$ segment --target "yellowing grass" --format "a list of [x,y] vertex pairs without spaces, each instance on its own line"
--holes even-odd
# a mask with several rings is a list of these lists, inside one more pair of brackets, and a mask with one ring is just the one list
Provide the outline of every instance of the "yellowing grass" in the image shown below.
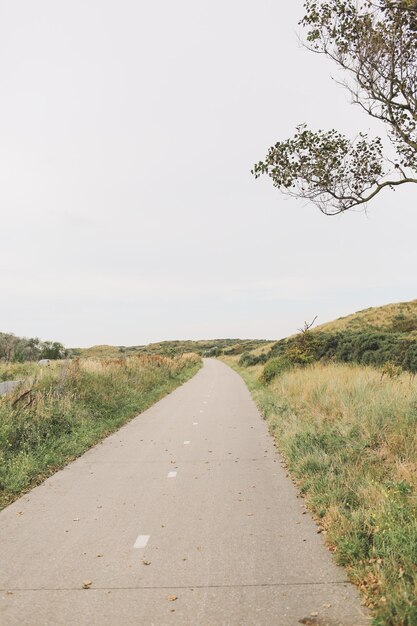
[[338,319],[330,322],[321,324],[313,329],[327,332],[356,328],[363,329],[370,326],[381,328],[385,328],[390,327],[396,317],[400,315],[409,318],[417,318],[417,299],[409,302],[388,304],[380,307],[372,307]]

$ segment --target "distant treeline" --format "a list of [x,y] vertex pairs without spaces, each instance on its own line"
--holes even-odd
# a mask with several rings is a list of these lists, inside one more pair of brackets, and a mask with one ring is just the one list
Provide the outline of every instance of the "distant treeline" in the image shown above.
[[24,338],[18,337],[12,334],[4,333],[0,333],[0,361],[11,363],[15,362],[34,361],[41,359],[59,359],[68,357],[68,352],[61,343],[53,341],[42,341],[38,338]]

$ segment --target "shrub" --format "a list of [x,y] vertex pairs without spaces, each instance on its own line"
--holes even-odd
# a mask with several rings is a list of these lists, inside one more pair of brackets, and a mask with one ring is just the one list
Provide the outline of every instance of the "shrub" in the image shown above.
[[261,375],[260,379],[262,383],[267,384],[271,382],[275,378],[291,368],[293,366],[291,362],[287,358],[283,357],[277,357],[269,360],[266,364]]
[[259,355],[255,355],[248,352],[243,353],[238,362],[240,366],[247,367],[254,366],[260,364],[266,363],[268,356],[264,353]]
[[285,357],[295,364],[301,365],[318,361],[336,361],[383,367],[387,362],[415,374],[417,370],[417,340],[400,332],[384,332],[369,329],[365,330],[350,330],[331,332],[321,332],[309,333],[307,340],[300,335],[279,341],[270,349],[269,358]]
[[417,342],[414,342],[414,344],[410,345],[405,353],[404,358],[402,363],[402,367],[406,370],[410,371],[413,375],[417,373]]

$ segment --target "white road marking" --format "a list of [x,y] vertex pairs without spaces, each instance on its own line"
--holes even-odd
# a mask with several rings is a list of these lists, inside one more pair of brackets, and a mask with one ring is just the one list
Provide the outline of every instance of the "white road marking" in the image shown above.
[[175,478],[177,476],[177,472],[175,471],[170,471],[167,476],[169,478]]
[[189,445],[190,443],[190,441],[184,441],[184,445]]
[[138,535],[138,536],[133,547],[138,549],[142,548],[145,548],[147,544],[150,537],[150,535]]

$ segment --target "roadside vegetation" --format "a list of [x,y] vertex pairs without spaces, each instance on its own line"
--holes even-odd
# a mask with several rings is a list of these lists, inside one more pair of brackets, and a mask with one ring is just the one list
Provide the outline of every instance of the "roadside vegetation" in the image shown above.
[[188,354],[180,357],[170,358],[156,355],[126,358],[93,360],[89,359],[57,362],[33,375],[29,365],[28,376],[11,395],[0,396],[0,508],[5,506],[92,446],[195,374],[202,364],[199,355]]
[[349,577],[361,590],[365,602],[373,611],[375,626],[415,626],[417,622],[417,383],[415,375],[417,371],[417,314],[415,302],[364,311],[314,330],[307,323],[298,334],[260,349],[222,358],[243,376],[267,422],[292,478],[297,484],[338,563],[346,567]]
[[31,361],[27,361],[23,362],[16,362],[12,363],[8,362],[0,362],[0,382],[9,381],[17,381],[31,376],[35,376],[39,371],[39,367],[37,362]]

